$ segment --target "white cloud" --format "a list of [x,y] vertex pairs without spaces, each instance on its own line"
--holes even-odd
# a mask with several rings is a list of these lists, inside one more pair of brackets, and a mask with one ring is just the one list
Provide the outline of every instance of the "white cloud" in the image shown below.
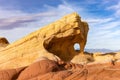
[[117,17],[119,17],[120,15],[120,0],[117,4],[110,6],[109,6],[105,9],[110,10],[114,10],[115,12],[115,14],[113,14]]
[[[100,18],[95,15],[93,16],[89,15],[89,13],[85,13],[84,11],[84,7],[83,9],[82,6],[80,8],[76,6],[71,3],[68,3],[64,1],[64,3],[59,5],[56,7],[51,6],[47,5],[44,5],[44,6],[46,9],[46,11],[42,13],[30,14],[32,13],[26,13],[19,10],[7,10],[3,9],[0,7],[0,26],[0,36],[4,36],[8,38],[10,42],[12,42],[24,36],[29,33],[34,31],[35,30],[36,30],[42,26],[43,26],[58,19],[62,16],[70,13],[76,11],[82,15],[82,19],[88,22],[90,26],[89,26],[90,28],[88,38],[88,43],[86,47],[89,48],[103,48],[116,49],[120,49],[120,38],[117,37],[120,36],[119,25],[120,20],[118,18],[118,21],[115,17],[111,17],[105,18],[107,17],[102,17]],[[109,10],[113,9],[117,11],[120,8],[116,7],[116,9],[114,6],[110,8],[108,8]],[[4,26],[4,30],[3,28]]]
[[10,29],[20,27],[26,27],[22,25],[26,23],[28,23],[26,24],[33,22],[37,22],[35,21],[39,20],[39,18],[47,17],[51,16],[55,16],[56,14],[53,12],[44,12],[44,13],[30,14],[29,14],[26,16],[12,17],[10,18],[0,19],[0,25],[1,23],[0,28],[1,29]]
[[17,40],[30,33],[33,31],[37,30],[37,28],[31,27],[32,28],[26,27],[22,28],[21,26],[20,28],[16,28],[8,30],[0,30],[0,36],[2,36],[7,38],[9,42],[13,42]]
[[110,9],[112,9],[116,10],[120,8],[120,2],[118,2],[118,3],[109,7],[107,7],[108,11]]
[[120,49],[120,37],[119,39],[120,33],[120,26],[119,28],[120,24],[120,20],[115,18],[116,17],[110,17],[105,19],[100,18],[102,19],[97,18],[95,22],[93,18],[93,22],[92,23],[92,18],[88,20],[90,26],[89,26],[90,28],[87,45],[86,48],[98,48],[98,49],[100,48],[113,49],[113,50]]
[[115,21],[109,22],[103,25],[102,24],[100,29],[104,30],[116,28],[116,27],[120,26],[120,21],[118,20],[119,21]]
[[101,30],[100,28],[96,29],[98,28],[92,28],[92,31],[90,27],[89,37],[88,35],[88,41],[87,48],[100,48],[115,49],[120,49],[120,37],[119,39],[120,33],[120,29],[117,28],[117,27],[113,29],[105,29]]
[[[68,14],[72,12],[74,12],[74,11],[73,7],[67,5],[67,2],[64,1],[64,4],[57,5],[59,6],[57,7],[53,7],[48,5],[44,5],[44,6],[46,9],[46,11],[41,13],[42,12],[38,13],[33,13],[35,14],[27,13],[23,12],[19,10],[14,10],[14,9],[9,11],[9,10],[4,9],[0,7],[0,16],[2,16],[0,19],[0,25],[1,23],[0,28],[1,29],[10,29],[20,27],[27,27],[23,25],[26,24],[27,24],[39,22],[39,24],[48,24],[49,23],[56,20],[62,16]],[[42,26],[44,25],[40,25]]]
[[[49,23],[54,21],[58,19],[62,16],[72,12],[74,12],[74,11],[71,7],[64,5],[66,4],[61,4],[59,5],[57,6],[59,7],[52,7],[51,5],[51,7],[47,5],[45,7],[47,8],[48,6],[48,8],[45,12],[35,13],[34,14],[28,13],[23,12],[19,10],[8,10],[2,9],[0,6],[0,16],[3,16],[0,19],[0,36],[4,36],[8,38],[10,42],[12,42],[18,39],[19,38],[23,37],[27,32],[27,34],[34,31],[35,30],[45,25],[49,24]],[[16,34],[17,32],[17,36]]]
[[93,18],[89,19],[84,20],[90,23],[96,23],[97,24],[101,23],[105,23],[113,20],[113,18],[100,18],[102,19],[98,18]]
[[10,9],[4,9],[1,5],[0,8],[0,19],[8,18],[20,16],[25,16],[29,14],[27,13],[25,13],[19,10],[13,10],[15,9],[8,10]]

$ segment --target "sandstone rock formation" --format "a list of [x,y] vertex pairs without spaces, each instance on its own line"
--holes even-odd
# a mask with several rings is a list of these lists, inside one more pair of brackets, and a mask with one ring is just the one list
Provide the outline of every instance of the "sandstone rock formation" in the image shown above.
[[98,53],[94,53],[93,55],[95,62],[99,63],[110,62],[115,59],[114,58],[115,53],[110,53],[104,54]]
[[49,60],[41,60],[39,61],[38,61],[26,67],[14,69],[4,70],[0,71],[0,80],[120,80],[120,67],[119,69],[120,65],[120,62],[115,63],[115,65],[110,64],[112,63],[96,64],[85,65],[69,63],[61,62],[57,62]]
[[[84,52],[84,48],[87,41],[87,34],[89,29],[87,23],[82,21],[81,20],[80,16],[76,13],[72,13],[72,14],[67,15],[62,18],[59,20],[44,27],[39,30],[36,31],[21,39],[9,45],[2,50],[0,52],[0,69],[4,69],[15,68],[29,65],[29,64],[33,63],[33,62],[41,57],[46,57],[49,59],[57,61],[57,60],[61,59],[65,61],[69,61],[72,59],[73,59],[72,62],[79,62],[80,57],[79,54],[83,54]],[[79,43],[80,45],[80,52],[76,52],[73,47],[75,43]]]
[[[87,34],[89,29],[87,23],[82,21],[81,20],[78,14],[74,13],[70,14],[55,22],[46,26],[41,29],[36,31],[21,39],[11,44],[4,38],[0,38],[0,80],[120,80],[120,52],[108,53],[104,54],[98,53],[94,53],[84,52],[84,48],[87,41]],[[80,51],[75,51],[73,46],[76,43],[80,44]],[[77,63],[82,63],[80,62],[86,63],[88,64],[74,64]],[[70,63],[73,62],[75,63]]]
[[3,37],[0,37],[0,49],[6,47],[9,43],[7,39]]

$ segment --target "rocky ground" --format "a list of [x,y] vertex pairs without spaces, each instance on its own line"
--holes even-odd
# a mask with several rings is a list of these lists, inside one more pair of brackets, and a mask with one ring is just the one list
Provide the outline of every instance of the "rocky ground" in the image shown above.
[[15,69],[3,70],[0,71],[0,80],[120,80],[120,62],[117,62],[113,64],[112,62],[108,63],[100,64],[89,64],[85,65],[84,63],[84,65],[76,64],[71,63],[62,61],[56,62],[51,60],[45,59],[44,60],[40,60],[28,66],[20,68]]

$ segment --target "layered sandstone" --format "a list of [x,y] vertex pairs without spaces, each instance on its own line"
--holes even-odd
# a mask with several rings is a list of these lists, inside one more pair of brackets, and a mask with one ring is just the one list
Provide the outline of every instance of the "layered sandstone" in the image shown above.
[[[67,15],[62,18],[61,19],[50,24],[32,33],[17,41],[9,45],[0,51],[0,69],[4,69],[15,68],[29,65],[30,64],[37,60],[41,57],[45,57],[51,60],[55,60],[56,61],[61,59],[65,61],[69,61],[72,60],[72,62],[77,63],[78,63],[81,61],[80,54],[83,54],[84,52],[84,48],[87,41],[87,34],[89,29],[88,26],[87,22],[81,21],[81,20],[80,16],[76,13],[72,13],[72,14]],[[75,42],[76,43],[80,44],[80,52],[75,51],[73,46],[74,46]]]
[[95,63],[102,63],[111,62],[115,62],[120,60],[120,52],[114,52],[104,53],[104,54],[100,52],[97,52],[93,53],[94,64]]
[[[10,45],[6,38],[2,37],[0,39],[0,80],[120,80],[120,52],[116,52],[108,53],[103,54],[98,52],[94,53],[84,52],[84,48],[87,41],[87,34],[89,29],[87,23],[82,21],[80,17],[77,13],[73,13],[66,16],[65,16],[59,20],[40,29],[17,41],[11,44]],[[73,46],[77,42],[80,46],[80,51],[75,51]],[[84,63],[82,64],[74,64],[76,63]]]
[[60,61],[62,62],[57,62],[53,61],[46,59],[48,60],[41,60],[34,63],[26,67],[18,68],[14,69],[4,70],[0,71],[0,80],[120,80],[120,67],[119,69],[120,65],[120,62],[116,62],[115,65],[110,64],[112,63],[97,64],[85,65],[69,63],[67,61],[67,63]]

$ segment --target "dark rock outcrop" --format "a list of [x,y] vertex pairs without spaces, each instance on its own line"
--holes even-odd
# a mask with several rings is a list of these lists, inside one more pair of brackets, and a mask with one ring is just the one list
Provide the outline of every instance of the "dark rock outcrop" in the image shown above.
[[0,37],[0,48],[6,47],[9,43],[7,39],[4,37]]

